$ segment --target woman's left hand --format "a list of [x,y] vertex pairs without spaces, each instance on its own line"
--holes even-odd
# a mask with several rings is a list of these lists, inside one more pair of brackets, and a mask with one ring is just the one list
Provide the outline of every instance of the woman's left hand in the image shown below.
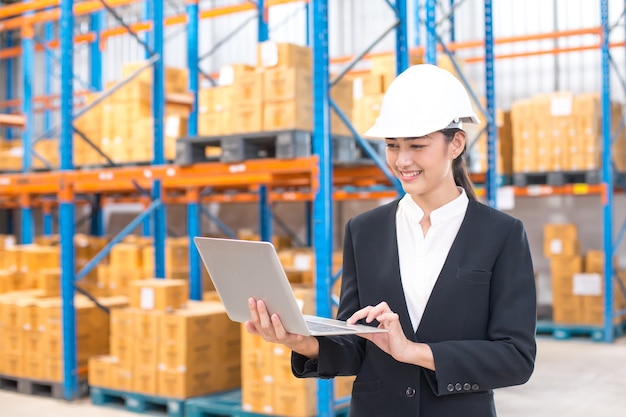
[[363,319],[366,323],[370,323],[375,320],[379,322],[379,328],[387,329],[389,332],[379,333],[370,333],[360,334],[358,335],[370,341],[398,361],[417,365],[431,369],[435,369],[430,348],[424,344],[412,342],[406,338],[401,325],[398,314],[394,313],[386,302],[382,302],[375,306],[368,306],[354,313],[346,322],[354,324]]

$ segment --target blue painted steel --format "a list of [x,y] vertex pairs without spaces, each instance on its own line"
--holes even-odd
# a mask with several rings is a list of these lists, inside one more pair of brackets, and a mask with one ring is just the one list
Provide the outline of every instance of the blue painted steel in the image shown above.
[[[166,211],[164,205],[160,204],[155,208],[152,214],[154,229],[153,237],[154,247],[154,260],[155,264],[154,274],[155,278],[165,278],[165,250],[166,228]],[[163,192],[160,180],[155,180],[153,183],[152,195],[153,201],[160,200]]]
[[202,206],[200,207],[201,213],[211,220],[220,230],[223,233],[230,238],[235,238],[237,237],[236,233],[226,226],[220,219],[215,216],[208,210]]
[[360,146],[364,149],[367,154],[382,171],[390,182],[397,190],[400,194],[404,193],[401,183],[389,169],[386,161],[382,160],[369,143],[360,136],[343,112],[332,99],[328,99],[331,107],[342,121],[348,128],[357,141]]
[[[47,52],[44,56],[44,94],[49,97],[52,93],[52,85],[53,63],[52,57]],[[52,23],[44,23],[44,41],[47,46],[54,37],[54,27]],[[44,128],[46,131],[50,129],[52,121],[52,112],[47,107],[44,111]]]
[[396,44],[396,73],[399,74],[405,70],[409,65],[408,31],[407,6],[407,0],[397,0],[394,9],[398,22],[395,32]]
[[203,291],[201,275],[199,255],[194,242],[193,243],[193,238],[201,235],[200,219],[199,202],[187,202],[187,217],[189,246],[189,262],[190,268],[189,272],[190,288],[190,299],[195,300],[202,300],[202,295]]
[[[61,286],[63,333],[63,387],[64,397],[68,400],[72,400],[78,397],[78,385],[76,339],[76,321],[74,305],[74,277],[75,260],[73,238],[74,240],[75,205],[73,201],[61,201],[59,207],[59,226],[61,242]],[[62,0],[60,14],[61,79],[60,93],[61,123],[61,130],[59,142],[60,169],[64,171],[73,169],[73,143],[72,115],[73,111],[73,35],[74,29],[73,0]]]
[[436,8],[437,0],[426,0],[425,7],[425,11],[426,19],[425,17],[426,33],[425,56],[425,62],[436,65],[437,61],[437,52],[436,48],[437,46],[436,23]]
[[[313,135],[313,153],[319,157],[319,188],[315,194],[313,205],[313,223],[315,256],[316,302],[316,308],[317,314],[326,317],[331,317],[330,288],[330,279],[332,275],[332,247],[333,243],[332,222],[332,152],[330,136],[329,79],[328,36],[328,0],[313,0],[312,7],[312,29],[313,73],[314,122]],[[334,415],[333,396],[333,384],[332,379],[319,379],[318,384],[318,417],[328,417]]]
[[53,217],[51,213],[49,212],[44,212],[42,218],[43,216],[43,234],[44,236],[48,236],[52,235],[53,231]]
[[101,10],[90,15],[90,31],[95,33],[95,39],[90,45],[90,85],[94,91],[100,91],[103,89],[102,68],[102,54],[100,48],[101,30],[102,30],[104,14]]
[[624,221],[621,226],[618,232],[617,236],[613,245],[615,251],[621,244],[626,233],[626,221]]
[[485,72],[486,94],[486,102],[487,112],[489,116],[487,131],[487,154],[486,191],[486,197],[488,205],[492,207],[497,207],[497,164],[496,160],[497,128],[494,122],[496,109],[495,100],[494,54],[493,19],[492,0],[485,0],[484,7],[485,43]]
[[[21,43],[22,51],[22,77],[23,75],[22,113],[26,118],[27,122],[22,131],[23,155],[23,172],[27,172],[31,171],[33,157],[31,151],[32,147],[33,117],[33,84],[34,62],[34,41],[27,30],[23,30]],[[30,207],[21,207],[21,243],[26,244],[32,243],[34,237],[33,228],[33,214]],[[27,16],[33,13],[29,12]]]
[[[13,76],[15,64],[14,58],[8,58],[5,62],[6,77],[5,82],[5,87],[6,99],[10,100],[14,98],[14,87]],[[6,47],[9,48],[13,46],[13,32],[7,30],[5,38],[6,42]],[[13,138],[13,128],[6,128],[6,138],[10,140]],[[13,109],[11,108],[4,109],[9,113],[11,113]]]
[[421,15],[420,17],[421,0],[414,0],[414,11],[413,9],[414,15],[414,46],[421,46]]
[[449,41],[451,42],[455,42],[456,38],[455,23],[455,14],[454,10],[455,4],[455,0],[449,0],[449,7],[451,11],[450,15],[448,20],[450,25],[449,32]]
[[271,242],[273,234],[273,217],[271,208],[268,196],[268,191],[267,186],[264,185],[259,187],[259,226],[260,236],[261,240]]
[[269,38],[268,18],[268,14],[266,8],[265,0],[257,0],[258,18],[258,42],[263,42],[268,40]]
[[[189,89],[192,95],[193,103],[188,122],[188,132],[189,136],[195,136],[198,132],[198,106],[199,72],[199,42],[198,44],[199,28],[198,3],[196,1],[188,3],[186,8],[188,21],[187,32],[187,63],[189,74]],[[193,265],[190,266],[193,271]]]
[[104,236],[104,229],[103,212],[101,208],[101,194],[96,194],[94,197],[94,201],[92,207],[92,211],[90,214],[91,220],[90,227],[90,231],[91,235],[96,236]]
[[[164,60],[163,56],[164,46],[164,17],[163,2],[160,1],[150,2],[152,4],[153,44],[152,43],[153,52],[160,57],[155,63],[153,67],[153,101],[152,105],[154,122],[153,165],[162,165],[164,161],[164,105],[165,101],[164,84]],[[166,220],[165,207],[161,205],[155,209],[153,216],[153,234],[155,265],[155,277],[160,278],[165,278],[164,254],[166,233],[166,228],[165,224]],[[160,181],[154,181],[152,192],[153,200],[160,199],[162,191]]]
[[612,342],[614,337],[613,330],[613,261],[613,200],[614,184],[611,154],[611,118],[609,57],[609,31],[608,0],[601,0],[600,4],[601,10],[602,34],[601,46],[602,64],[601,72],[602,76],[602,144],[602,181],[605,186],[605,197],[603,201],[603,233],[605,282],[604,283],[604,341],[608,343]]
[[161,204],[161,200],[154,200],[148,207],[147,209],[142,212],[128,224],[115,236],[108,242],[106,246],[97,253],[76,275],[76,280],[81,280],[99,264],[108,254],[113,246],[120,242],[125,237],[131,233],[142,221],[150,216]]

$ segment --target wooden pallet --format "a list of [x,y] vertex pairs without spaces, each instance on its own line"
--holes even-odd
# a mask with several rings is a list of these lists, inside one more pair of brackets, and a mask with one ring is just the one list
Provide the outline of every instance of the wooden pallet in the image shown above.
[[94,405],[120,409],[143,414],[172,417],[185,417],[185,400],[176,399],[147,395],[137,393],[120,391],[99,387],[91,387],[90,392],[91,400]]

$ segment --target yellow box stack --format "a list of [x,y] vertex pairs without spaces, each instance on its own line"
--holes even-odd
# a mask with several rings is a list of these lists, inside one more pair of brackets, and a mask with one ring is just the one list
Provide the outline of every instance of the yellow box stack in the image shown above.
[[[242,342],[241,354],[242,358],[242,407],[244,411],[289,417],[305,417],[314,416],[317,412],[317,383],[315,379],[298,379],[292,375],[290,362],[291,352],[280,345],[268,343],[259,337],[248,333],[244,326],[241,326]],[[293,289],[296,296],[301,302],[304,314],[313,314],[315,309],[315,295],[313,287]],[[354,377],[336,377],[335,381],[335,397],[340,398],[350,395]]]
[[[511,110],[514,155],[513,160],[513,169],[515,173],[540,172],[577,171],[596,170],[601,168],[601,117],[600,96],[596,93],[574,94],[569,91],[539,95],[513,103]],[[618,170],[622,171],[626,169],[624,152],[626,139],[623,132],[614,142],[612,150]],[[622,104],[612,103],[613,132],[615,132],[622,118]]]
[[[186,398],[234,388],[240,386],[240,341],[239,326],[228,319],[222,304],[215,302],[191,302],[184,308],[166,311],[165,307],[153,310],[142,309],[133,300],[130,308],[115,311],[111,316],[111,355],[90,358],[89,385],[125,391],[130,391],[172,398]],[[167,298],[179,298],[176,291]],[[173,287],[167,287],[170,292]]]

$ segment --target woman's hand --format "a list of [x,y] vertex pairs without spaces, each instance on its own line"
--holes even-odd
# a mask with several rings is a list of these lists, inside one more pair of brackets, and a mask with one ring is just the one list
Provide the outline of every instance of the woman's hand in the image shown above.
[[311,336],[305,336],[287,332],[277,314],[270,315],[263,301],[249,298],[248,305],[251,319],[245,323],[246,328],[250,334],[258,335],[269,342],[282,344],[294,351],[310,358],[316,358],[319,353],[319,345],[317,339]]
[[382,302],[375,306],[368,306],[354,313],[346,322],[354,324],[360,320],[364,319],[366,323],[370,323],[375,320],[379,322],[379,328],[387,329],[389,332],[381,333],[370,333],[360,334],[358,335],[370,341],[398,361],[406,363],[413,364],[434,370],[434,360],[431,349],[428,345],[421,343],[415,343],[408,340],[404,334],[399,318],[398,314],[393,312],[386,302]]

